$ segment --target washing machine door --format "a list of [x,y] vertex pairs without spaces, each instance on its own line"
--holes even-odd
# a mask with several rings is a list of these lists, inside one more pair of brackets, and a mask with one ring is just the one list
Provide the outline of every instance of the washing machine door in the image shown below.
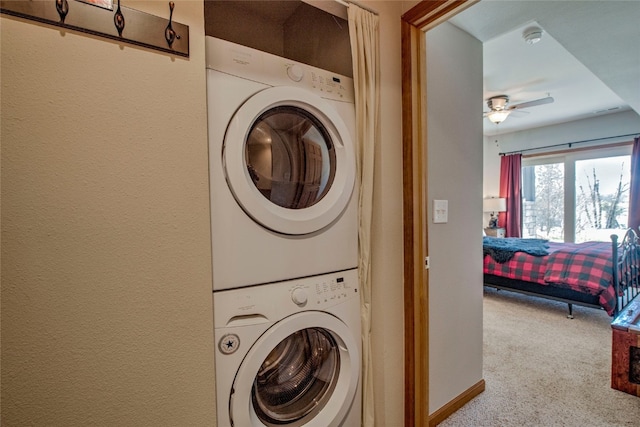
[[291,316],[277,323],[263,334],[252,347],[243,361],[235,378],[230,401],[230,416],[235,426],[280,426],[331,427],[340,425],[353,404],[359,382],[360,354],[352,331],[342,322],[332,315],[321,312],[303,312]]
[[327,226],[340,216],[349,201],[354,187],[356,166],[353,146],[349,131],[336,110],[323,99],[304,89],[293,87],[272,87],[254,94],[234,114],[225,133],[223,149],[223,163],[228,184],[236,200],[245,212],[255,221],[264,227],[283,234],[299,235],[313,233]]

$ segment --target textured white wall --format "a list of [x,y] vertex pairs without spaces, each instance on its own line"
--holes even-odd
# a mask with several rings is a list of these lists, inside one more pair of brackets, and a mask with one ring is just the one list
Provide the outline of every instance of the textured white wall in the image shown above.
[[[2,127],[2,425],[95,426],[137,425],[144,426],[212,425],[215,419],[207,155],[204,47],[202,1],[176,1],[173,18],[190,26],[191,58],[185,59],[60,29],[1,15]],[[129,1],[125,6],[168,17],[167,2]]]
[[[2,125],[2,425],[215,425],[209,227],[203,8],[202,1],[177,1],[173,19],[190,26],[191,57],[186,60],[93,37],[1,16]],[[404,418],[404,370],[402,266],[402,176],[400,40],[400,15],[414,2],[361,1],[380,13],[382,92],[381,146],[377,150],[373,234],[373,337],[376,425],[394,427]],[[166,15],[166,2],[129,0],[126,6],[162,16]]]
[[[589,119],[585,119],[500,135],[485,137],[484,168],[484,178],[483,195],[488,196],[499,196],[500,157],[499,153],[585,140],[596,139],[595,141],[573,145],[577,148],[585,148],[591,146],[600,146],[632,140],[633,136],[618,138],[608,138],[617,135],[640,134],[640,117],[633,110],[600,116]],[[489,215],[484,213],[484,223],[488,224]],[[558,150],[567,149],[567,145],[556,148]],[[607,138],[603,140],[597,140],[599,138]]]
[[[482,269],[481,246],[482,174],[483,156],[482,121],[470,99],[480,99],[482,95],[482,46],[480,42],[447,22],[426,33],[427,64],[428,200],[428,220],[430,265],[429,276],[429,339],[430,357],[429,376],[430,392],[429,410],[432,414],[482,379]],[[448,200],[448,222],[435,224],[432,220],[433,199]]]
[[[640,117],[635,111],[627,111],[618,113],[599,116],[589,119],[585,119],[505,134],[492,138],[497,140],[501,152],[506,152],[586,140],[611,137],[619,135],[636,134],[640,133]],[[587,147],[591,145],[603,145],[632,140],[634,136],[609,139],[576,145],[575,147]],[[567,149],[566,145],[559,149]]]

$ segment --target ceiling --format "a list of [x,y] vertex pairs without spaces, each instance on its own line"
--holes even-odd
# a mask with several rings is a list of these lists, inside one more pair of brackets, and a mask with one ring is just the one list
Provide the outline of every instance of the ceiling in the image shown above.
[[[489,111],[485,100],[492,96],[504,94],[510,96],[510,105],[550,96],[554,98],[554,103],[529,108],[518,114],[512,114],[498,126],[484,118],[484,134],[491,135],[517,131],[630,110],[640,115],[640,16],[640,0],[579,1],[575,0],[528,1],[483,0],[448,21],[483,42],[484,78],[484,99],[479,101],[479,111]],[[523,30],[537,24],[544,31],[541,41],[531,46],[522,39]]]

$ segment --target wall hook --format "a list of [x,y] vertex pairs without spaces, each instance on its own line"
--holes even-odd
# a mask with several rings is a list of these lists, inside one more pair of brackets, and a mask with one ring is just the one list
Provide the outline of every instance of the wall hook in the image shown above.
[[[189,57],[189,26],[176,21],[127,7],[126,1],[116,0],[0,0],[0,16],[8,15],[41,23],[61,29],[62,34],[67,30],[89,34],[107,39],[115,40],[120,43],[125,43],[148,48],[178,56]],[[164,7],[171,0],[163,0]],[[173,12],[174,6],[172,1],[170,7]]]
[[69,11],[69,7],[68,0],[55,0],[56,9],[60,17],[60,23],[64,23],[66,17]]
[[114,15],[114,23],[120,37],[122,37],[122,33],[124,29],[125,25],[125,20],[124,16],[121,11],[120,4],[120,0],[118,0],[117,5],[117,9]]
[[177,35],[172,26],[172,16],[175,5],[173,1],[169,2],[170,13],[169,20],[168,24],[165,30],[165,38],[170,48],[171,48],[173,43],[176,39],[180,39],[180,35]]

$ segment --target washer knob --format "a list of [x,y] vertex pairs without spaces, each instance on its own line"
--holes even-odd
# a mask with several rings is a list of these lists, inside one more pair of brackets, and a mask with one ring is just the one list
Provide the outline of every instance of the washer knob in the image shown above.
[[296,288],[292,291],[291,295],[292,301],[299,306],[303,306],[307,303],[308,299],[307,291],[302,288]]
[[297,82],[301,81],[304,76],[304,70],[299,65],[295,64],[294,64],[287,67],[287,74],[291,80]]

